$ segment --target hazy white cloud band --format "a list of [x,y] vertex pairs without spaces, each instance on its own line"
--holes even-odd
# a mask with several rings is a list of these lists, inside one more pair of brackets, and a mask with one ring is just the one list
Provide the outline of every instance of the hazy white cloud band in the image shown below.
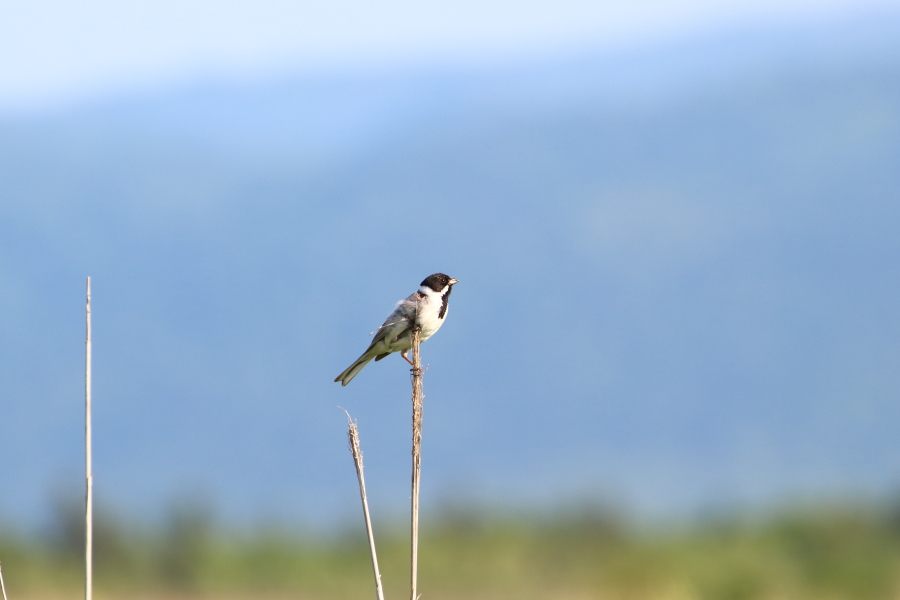
[[74,99],[136,86],[165,83],[210,71],[236,75],[307,67],[424,60],[467,61],[500,58],[525,52],[564,51],[569,48],[616,47],[757,22],[831,18],[851,12],[896,8],[896,2],[883,0],[767,0],[749,1],[683,0],[581,1],[511,0],[439,2],[334,0],[330,2],[161,0],[63,2],[59,0],[38,0],[30,2],[0,2],[0,108],[64,104]]

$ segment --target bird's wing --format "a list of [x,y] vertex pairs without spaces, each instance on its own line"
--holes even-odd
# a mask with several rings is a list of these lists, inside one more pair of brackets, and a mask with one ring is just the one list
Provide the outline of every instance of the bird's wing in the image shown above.
[[417,312],[418,292],[411,295],[397,304],[395,309],[376,332],[370,345],[369,349],[387,338],[389,342],[400,338],[408,333],[412,328]]

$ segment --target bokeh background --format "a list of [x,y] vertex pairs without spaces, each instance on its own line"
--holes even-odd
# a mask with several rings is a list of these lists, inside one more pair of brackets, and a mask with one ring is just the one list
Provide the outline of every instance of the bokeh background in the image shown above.
[[84,278],[93,276],[95,455],[101,593],[134,594],[163,589],[192,593],[292,593],[324,598],[369,594],[355,479],[346,444],[344,406],[360,421],[371,498],[394,585],[404,582],[402,521],[408,502],[409,372],[398,356],[368,367],[345,389],[331,382],[359,353],[395,303],[435,270],[459,278],[446,327],[423,347],[426,373],[423,506],[432,532],[422,558],[435,597],[895,598],[900,592],[900,450],[900,235],[900,3],[869,1],[453,2],[89,2],[0,4],[0,553],[8,581],[18,569],[22,594],[75,589],[83,463]]

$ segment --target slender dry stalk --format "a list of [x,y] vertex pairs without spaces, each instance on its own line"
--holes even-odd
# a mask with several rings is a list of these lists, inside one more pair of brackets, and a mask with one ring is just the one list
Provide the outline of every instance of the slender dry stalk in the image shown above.
[[0,567],[0,591],[2,591],[2,599],[4,600],[8,600],[5,588],[5,585],[2,574],[2,567]]
[[92,448],[91,407],[92,369],[91,360],[92,356],[91,335],[91,280],[89,276],[87,280],[86,303],[86,352],[85,375],[85,444],[86,478],[85,533],[85,600],[92,600],[92,543],[93,539],[92,514]]
[[364,476],[363,457],[360,446],[357,423],[352,419],[349,413],[345,410],[348,420],[348,432],[349,446],[353,457],[358,479],[362,504],[372,563],[376,589],[376,596],[378,600],[384,600],[381,576],[378,564],[374,536],[367,499]]
[[412,346],[413,368],[411,369],[413,414],[412,415],[412,481],[411,510],[411,600],[417,600],[418,538],[420,471],[420,451],[422,432],[423,393],[422,388],[423,373],[420,358],[420,329],[415,325],[412,334]]

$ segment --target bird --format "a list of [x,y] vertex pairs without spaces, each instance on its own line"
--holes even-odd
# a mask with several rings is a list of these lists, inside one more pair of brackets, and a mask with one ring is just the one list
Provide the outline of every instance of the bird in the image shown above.
[[421,343],[427,340],[441,327],[447,315],[449,298],[453,287],[459,281],[442,273],[436,273],[424,278],[417,291],[398,303],[393,311],[375,333],[375,337],[365,352],[334,380],[345,386],[372,360],[379,361],[391,354],[399,351],[401,355],[409,364],[414,365],[407,355],[412,346],[412,332],[414,324],[419,327]]

